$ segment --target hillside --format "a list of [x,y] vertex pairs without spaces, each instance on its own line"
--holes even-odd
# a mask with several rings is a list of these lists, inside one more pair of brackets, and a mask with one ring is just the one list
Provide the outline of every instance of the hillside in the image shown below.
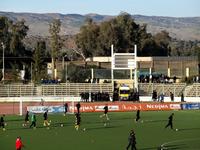
[[[94,21],[99,22],[106,21],[116,16],[101,15],[95,14],[82,15],[76,14],[67,14],[49,13],[45,14],[29,13],[20,13],[4,12],[0,12],[0,16],[5,16],[9,18],[14,21],[23,19],[26,20],[26,24],[29,26],[29,30],[28,35],[31,36],[47,36],[50,34],[48,33],[49,23],[55,18],[60,19],[62,23],[61,34],[64,35],[72,35],[78,33],[80,28],[84,23],[85,19],[88,17],[92,18]],[[133,17],[137,23],[142,24],[147,24],[147,28],[148,32],[154,34],[162,30],[165,30],[169,32],[171,36],[178,39],[187,40],[200,40],[200,17],[193,17],[177,18],[171,17],[151,16],[133,15]]]

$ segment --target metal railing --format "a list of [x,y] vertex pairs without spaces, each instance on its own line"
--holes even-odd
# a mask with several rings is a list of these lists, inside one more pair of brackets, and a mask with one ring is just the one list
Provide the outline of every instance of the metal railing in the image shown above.
[[162,93],[164,93],[165,96],[169,96],[171,91],[174,95],[175,96],[179,96],[183,93],[186,86],[186,83],[178,83],[168,84],[152,83],[139,83],[139,91],[140,95],[145,96],[151,96],[154,90],[156,91],[159,96]]
[[0,97],[12,97],[31,96],[80,96],[81,93],[86,93],[84,92],[92,93],[90,92],[96,93],[98,92],[103,93],[108,93],[110,96],[112,93],[112,87],[111,83],[69,83],[65,84],[60,84],[46,85],[34,86],[33,84],[25,85],[20,85],[10,84],[6,85],[4,84],[0,85]]
[[[108,93],[111,97],[112,95],[112,84],[110,83],[66,83],[68,84],[64,84],[44,85],[36,86],[32,84],[28,84],[26,85],[22,84],[16,85],[18,84],[0,84],[0,97],[11,97],[32,96],[80,96],[81,93],[86,93],[84,92],[93,93]],[[191,97],[199,97],[200,95],[200,83],[195,83],[190,85],[186,85],[186,83],[165,84],[155,83],[139,83],[139,90],[140,96],[151,96],[154,90],[156,90],[158,95],[162,93],[163,93],[167,96],[169,96],[171,91],[174,95],[175,96],[180,96],[184,92],[184,96]]]

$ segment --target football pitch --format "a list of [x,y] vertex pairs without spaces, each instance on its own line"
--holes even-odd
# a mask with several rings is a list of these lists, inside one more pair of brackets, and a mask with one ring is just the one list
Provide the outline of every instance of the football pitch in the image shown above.
[[[104,127],[103,119],[99,117],[102,113],[81,113],[81,126],[79,131],[76,131],[74,127],[75,117],[71,114],[64,116],[61,114],[49,114],[49,120],[51,120],[50,130],[43,126],[43,115],[37,115],[37,129],[32,129],[21,126],[24,122],[24,117],[18,116],[6,116],[5,120],[7,124],[6,131],[0,130],[0,150],[15,150],[15,141],[17,136],[21,136],[23,142],[25,146],[23,150],[125,150],[128,143],[128,136],[131,129],[134,129],[136,134],[137,148],[139,150],[157,150],[161,145],[165,150],[200,150],[200,110],[194,111],[147,111],[141,112],[141,122],[135,123],[136,112],[108,112],[110,120],[108,124]],[[174,113],[174,128],[179,130],[178,131],[172,130],[169,128],[164,128],[168,121],[168,118],[171,113]],[[64,127],[60,127],[62,123]],[[85,131],[81,130],[85,127]]]

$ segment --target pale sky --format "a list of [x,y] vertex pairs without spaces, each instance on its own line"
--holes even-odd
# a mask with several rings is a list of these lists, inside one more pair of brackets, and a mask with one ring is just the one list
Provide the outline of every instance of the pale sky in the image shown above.
[[160,16],[183,17],[191,17],[200,16],[200,0],[0,0],[0,11],[17,12],[45,13],[51,13],[74,14],[82,14],[82,15],[90,13],[95,13],[103,15],[117,15],[121,12],[126,12],[133,15],[136,14],[151,16]]

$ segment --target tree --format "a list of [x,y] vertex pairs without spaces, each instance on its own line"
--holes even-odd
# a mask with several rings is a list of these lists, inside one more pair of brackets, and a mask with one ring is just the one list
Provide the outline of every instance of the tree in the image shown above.
[[121,13],[120,15],[115,18],[111,19],[110,21],[104,22],[100,25],[100,31],[98,40],[99,44],[99,49],[103,49],[103,54],[106,55],[110,54],[110,47],[112,43],[115,47],[115,52],[133,52],[134,50],[134,44],[138,44],[139,42],[140,26],[134,22],[134,21],[130,15],[126,13]]
[[200,46],[194,46],[193,49],[195,56],[199,57],[198,58],[198,71],[199,69],[198,75],[200,75]]
[[110,56],[111,50],[110,52],[110,47],[113,43],[116,52],[120,53],[127,52],[131,53],[134,52],[134,45],[136,44],[138,48],[138,56],[166,56],[170,53],[170,49],[169,45],[171,38],[168,32],[164,31],[160,32],[153,36],[149,33],[147,33],[146,24],[142,25],[136,24],[134,20],[130,14],[123,12],[118,16],[108,21],[102,22],[101,24],[97,24],[90,20],[89,19],[86,25],[82,26],[79,34],[77,34],[76,44],[78,45],[78,48],[82,49],[83,53],[85,57],[98,56],[96,55]]
[[162,31],[158,33],[153,37],[157,45],[158,46],[156,50],[157,50],[156,53],[157,56],[168,56],[166,55],[170,56],[170,49],[169,44],[171,40],[171,37],[170,37],[168,32],[166,31]]
[[[25,20],[18,21],[14,22],[10,20],[6,17],[0,17],[0,41],[5,47],[5,55],[4,53],[5,59],[5,68],[13,68],[19,71],[20,70],[22,69],[22,66],[30,62],[26,61],[25,60],[23,57],[26,57],[31,55],[31,52],[26,50],[24,45],[23,42],[23,41],[27,34],[28,28],[29,27],[25,25]],[[8,61],[6,58],[9,57],[19,57],[22,58],[17,60],[12,61]],[[14,71],[12,71],[14,76],[16,76],[16,72],[15,74]],[[1,51],[3,49],[1,48],[0,48]],[[1,60],[0,60],[1,63],[3,61]]]
[[[8,55],[9,51],[8,47],[9,48],[10,32],[9,33],[10,20],[9,22],[8,18],[0,16],[0,53],[2,56],[3,50],[2,43],[4,46],[4,54],[5,56]],[[0,63],[1,65],[3,61],[1,60],[3,59],[0,59]]]
[[2,43],[2,41],[7,48],[9,44],[10,34],[9,29],[11,22],[12,21],[9,21],[7,17],[4,17],[0,16],[0,43]]
[[29,29],[28,26],[25,25],[25,20],[22,20],[15,23],[12,23],[11,26],[11,33],[10,48],[10,53],[14,55],[14,56],[18,55],[23,56],[25,52],[25,48],[23,44],[23,39],[26,37],[28,29]]
[[46,46],[45,42],[43,41],[38,41],[36,46],[35,49],[33,56],[33,62],[34,60],[33,68],[34,72],[33,70],[33,76],[34,82],[38,82],[43,78],[46,76],[46,66],[44,60],[44,58],[43,58],[45,54]]
[[134,20],[130,14],[122,12],[119,16],[108,21],[103,22],[99,24],[94,23],[92,20],[88,20],[88,23],[81,27],[80,33],[76,35],[76,42],[77,46],[81,49],[83,53],[85,58],[88,57],[100,55],[106,56],[110,56],[111,51],[110,50],[110,46],[113,44],[115,48],[115,52],[121,53],[126,52],[134,52],[134,45],[137,44],[138,46],[138,53],[140,56],[144,55],[146,56],[167,55],[165,51],[167,51],[168,45],[170,38],[168,33],[164,31],[154,36],[149,33],[147,33],[146,28],[146,24],[142,25],[136,24]]
[[82,26],[80,30],[80,33],[78,33],[75,40],[76,40],[77,48],[81,49],[82,51],[82,55],[81,55],[84,61],[87,62],[85,61],[87,57],[93,57],[91,56],[95,55],[97,48],[97,40],[99,32],[99,26],[95,23],[91,20],[93,19],[87,19],[86,21],[86,25]]
[[68,67],[68,77],[70,82],[80,83],[84,83],[86,79],[90,78],[90,73],[89,69],[87,69],[81,66],[77,66],[73,64],[70,64]]
[[103,22],[100,26],[100,31],[98,39],[98,50],[100,55],[109,56],[111,55],[110,47],[112,44],[115,45],[115,48],[118,44],[118,39],[119,41],[117,34],[118,34],[118,30],[119,30],[116,25],[115,27],[114,21],[112,22],[114,23],[112,23],[108,21],[107,22]]
[[56,66],[55,66],[57,58],[58,60],[59,50],[60,50],[62,46],[61,39],[59,34],[61,27],[61,21],[59,19],[55,19],[51,22],[53,23],[50,23],[49,28],[49,32],[51,36],[50,35],[51,40],[50,38],[51,45],[51,49],[52,65],[52,78],[55,78],[54,70]]

